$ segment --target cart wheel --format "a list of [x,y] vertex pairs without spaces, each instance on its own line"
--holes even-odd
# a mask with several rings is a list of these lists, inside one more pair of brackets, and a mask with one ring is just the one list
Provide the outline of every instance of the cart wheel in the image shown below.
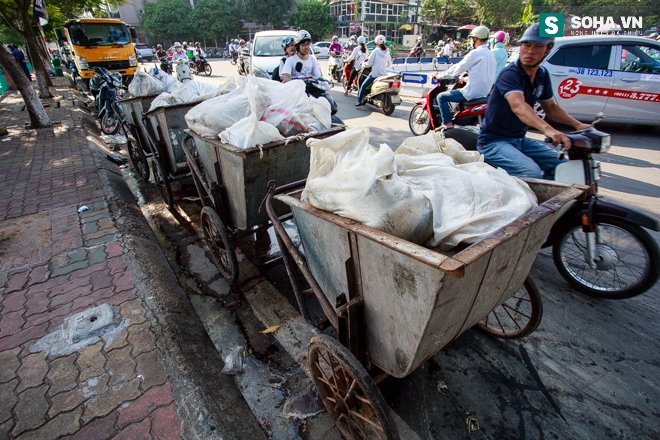
[[160,195],[163,201],[167,206],[169,210],[173,209],[173,197],[168,177],[166,172],[160,161],[157,158],[153,157],[151,166],[152,166],[154,176],[154,180],[157,186]]
[[310,370],[312,378],[326,409],[345,439],[379,439],[398,440],[399,436],[394,425],[389,417],[389,409],[374,381],[359,362],[346,348],[333,338],[325,335],[320,335],[311,339],[308,349]]
[[[137,140],[134,142],[130,139],[126,130],[124,133],[127,139],[127,147],[129,159],[133,168],[137,173],[140,178],[142,178],[145,182],[149,180],[150,172],[149,164],[146,156],[142,148],[139,144],[138,137],[134,136],[132,137]],[[130,129],[131,135],[134,135],[133,129]]]
[[224,224],[214,209],[208,206],[202,208],[201,215],[202,227],[206,244],[216,265],[225,279],[231,284],[237,280],[239,273],[237,258],[231,239]]
[[543,312],[542,298],[538,289],[532,279],[528,276],[525,281],[523,287],[512,297],[504,303],[497,307],[483,320],[476,324],[477,328],[493,336],[504,339],[516,339],[524,337],[535,331],[541,320]]

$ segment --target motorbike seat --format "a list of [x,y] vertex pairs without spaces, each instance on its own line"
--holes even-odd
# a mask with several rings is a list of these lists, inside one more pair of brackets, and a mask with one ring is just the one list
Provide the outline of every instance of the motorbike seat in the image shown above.
[[488,103],[488,101],[489,97],[482,97],[480,98],[474,99],[469,101],[461,102],[460,104],[461,110],[462,110],[470,106],[480,104],[484,104]]

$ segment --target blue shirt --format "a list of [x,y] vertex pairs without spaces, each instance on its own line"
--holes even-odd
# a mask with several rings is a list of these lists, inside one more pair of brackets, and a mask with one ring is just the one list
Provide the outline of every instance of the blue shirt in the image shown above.
[[506,63],[508,58],[508,54],[504,47],[504,43],[499,43],[498,41],[495,45],[492,51],[494,55],[496,60],[495,81],[499,75],[499,74],[504,67],[506,67]]
[[535,83],[532,85],[530,76],[526,73],[518,60],[504,68],[500,73],[495,83],[490,97],[478,140],[478,145],[485,145],[502,139],[519,139],[524,138],[527,131],[527,125],[521,121],[513,111],[505,96],[512,92],[522,92],[526,103],[533,108],[537,101],[545,101],[553,98],[552,88],[548,72],[545,68],[539,67],[535,79]]

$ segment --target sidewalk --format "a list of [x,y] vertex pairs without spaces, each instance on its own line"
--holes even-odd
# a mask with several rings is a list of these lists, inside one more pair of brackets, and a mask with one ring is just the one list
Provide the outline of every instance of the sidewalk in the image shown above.
[[83,112],[76,106],[77,94],[67,87],[66,78],[55,78],[53,92],[61,98],[46,109],[53,121],[62,121],[52,129],[26,130],[22,127],[29,118],[19,94],[10,91],[0,97],[0,127],[20,126],[9,130],[9,140],[0,144],[0,439],[94,439],[265,438],[232,379],[220,374],[223,364],[175,278],[116,166],[103,158],[108,151],[91,129]]

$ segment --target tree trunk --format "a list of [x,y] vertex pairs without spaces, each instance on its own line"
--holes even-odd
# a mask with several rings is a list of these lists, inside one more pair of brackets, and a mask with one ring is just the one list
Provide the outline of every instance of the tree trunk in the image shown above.
[[45,67],[39,55],[39,51],[33,30],[31,26],[31,19],[27,9],[21,9],[22,26],[23,26],[22,34],[25,40],[33,65],[33,70],[37,79],[39,91],[40,99],[52,98],[53,96],[48,87],[52,83],[45,69]]
[[44,128],[52,125],[48,115],[35,91],[24,73],[10,54],[3,46],[0,50],[0,62],[7,71],[19,90],[23,98],[31,120],[32,128]]

